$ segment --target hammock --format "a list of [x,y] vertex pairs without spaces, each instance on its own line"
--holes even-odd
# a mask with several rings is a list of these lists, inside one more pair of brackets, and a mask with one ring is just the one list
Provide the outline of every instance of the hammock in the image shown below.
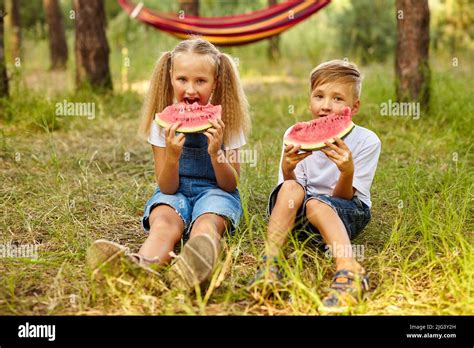
[[262,40],[279,34],[307,18],[328,4],[331,0],[292,0],[281,3],[259,10],[244,14],[216,17],[198,17],[185,15],[182,19],[178,14],[157,12],[144,7],[142,2],[137,5],[128,0],[118,0],[121,7],[132,17],[181,39],[186,39],[193,35],[197,35],[219,46],[231,46],[242,45]]

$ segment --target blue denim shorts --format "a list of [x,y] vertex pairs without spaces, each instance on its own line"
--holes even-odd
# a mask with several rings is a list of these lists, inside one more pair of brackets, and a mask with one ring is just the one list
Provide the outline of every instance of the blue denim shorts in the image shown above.
[[[350,239],[355,238],[364,228],[369,222],[371,218],[370,208],[356,196],[349,200],[331,196],[326,194],[309,194],[306,189],[302,186],[305,191],[306,196],[303,205],[299,209],[295,221],[295,229],[299,228],[303,228],[305,232],[315,234],[320,234],[316,227],[311,224],[307,218],[306,213],[306,205],[310,199],[315,199],[328,205],[334,209],[343,223]],[[274,188],[270,196],[268,206],[268,214],[270,215],[276,203],[279,190],[280,190],[283,183]]]
[[185,228],[185,235],[189,234],[193,223],[200,216],[206,213],[212,213],[224,217],[230,221],[229,232],[233,233],[239,222],[242,215],[242,210],[239,192],[236,190],[230,193],[219,188],[215,182],[205,180],[189,178],[185,180],[180,179],[180,185],[178,191],[172,195],[164,194],[157,187],[152,197],[145,203],[144,213],[142,220],[142,226],[147,233],[150,229],[149,218],[152,210],[159,205],[167,205],[173,208],[183,221]]

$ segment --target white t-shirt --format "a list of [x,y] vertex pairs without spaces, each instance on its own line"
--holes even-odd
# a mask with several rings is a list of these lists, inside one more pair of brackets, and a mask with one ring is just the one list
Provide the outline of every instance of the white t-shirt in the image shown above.
[[[166,142],[164,129],[161,127],[153,119],[150,129],[150,134],[148,138],[149,143],[155,146],[162,147],[166,147]],[[246,144],[246,140],[243,131],[240,131],[239,136],[235,137],[230,140],[229,144],[224,143],[223,146],[226,149],[238,149]]]
[[[368,206],[371,207],[370,193],[370,189],[375,173],[381,149],[381,142],[375,133],[365,128],[356,125],[350,134],[346,137],[343,140],[351,151],[354,163],[354,169],[353,186],[356,190],[355,195]],[[308,193],[313,194],[327,194],[331,196],[339,178],[340,172],[336,165],[321,151],[314,151],[312,154],[297,164],[295,170],[295,174],[297,181],[307,188]],[[284,150],[284,144],[283,143],[280,165],[278,183],[284,182],[281,166]],[[285,133],[285,138],[291,127]]]

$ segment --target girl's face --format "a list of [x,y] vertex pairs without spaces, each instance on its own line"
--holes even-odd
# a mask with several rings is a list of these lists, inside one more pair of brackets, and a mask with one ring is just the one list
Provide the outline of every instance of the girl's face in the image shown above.
[[186,52],[177,54],[173,59],[171,72],[171,80],[175,97],[178,102],[184,102],[190,104],[197,102],[201,105],[206,105],[208,102],[216,85],[215,66],[210,61],[209,56]]
[[352,114],[356,114],[359,108],[359,100],[354,100],[352,89],[352,85],[349,83],[343,83],[333,82],[331,83],[326,83],[315,87],[311,93],[310,106],[310,110],[314,119],[326,116],[333,113],[336,114],[341,114],[343,108],[347,106],[351,108]]

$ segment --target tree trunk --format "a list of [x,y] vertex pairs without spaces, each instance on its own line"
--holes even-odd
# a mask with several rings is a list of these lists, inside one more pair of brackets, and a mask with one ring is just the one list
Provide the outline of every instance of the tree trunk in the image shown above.
[[49,43],[51,62],[51,69],[64,69],[66,66],[68,55],[68,51],[63,22],[63,19],[60,6],[57,0],[43,0],[43,6],[48,26],[49,36]]
[[184,11],[184,16],[188,15],[191,16],[199,16],[199,0],[179,0],[179,4],[180,10]]
[[6,69],[6,65],[4,51],[4,21],[5,11],[4,0],[0,0],[0,97],[8,97],[9,93],[8,79]]
[[[269,43],[268,52],[268,57],[270,61],[277,61],[280,57],[281,55],[279,45],[280,40],[280,36],[276,35],[268,39]],[[268,0],[268,3],[271,7],[271,5],[275,5],[277,4],[277,0]]]
[[89,85],[95,89],[112,89],[112,83],[109,66],[109,48],[105,31],[106,23],[104,4],[102,0],[74,0],[75,16],[75,46],[76,68],[76,87],[80,88],[85,85]]
[[19,0],[8,0],[7,5],[6,14],[7,12],[8,23],[10,30],[10,34],[11,52],[12,60],[14,64],[19,63],[18,59],[22,60],[21,59],[21,31],[19,9]]
[[396,89],[398,101],[416,101],[421,103],[421,107],[427,109],[429,105],[430,75],[429,60],[429,26],[430,14],[427,0],[396,0],[397,20],[397,34],[396,61]]

